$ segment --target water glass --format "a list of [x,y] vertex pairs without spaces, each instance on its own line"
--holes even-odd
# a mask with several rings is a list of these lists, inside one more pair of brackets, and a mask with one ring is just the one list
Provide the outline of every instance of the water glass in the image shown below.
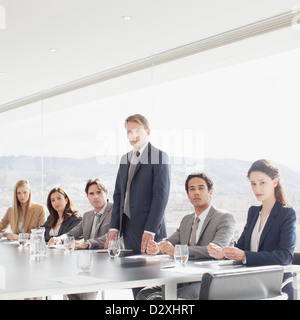
[[27,233],[20,233],[18,236],[18,240],[20,248],[21,247],[25,247],[27,244],[29,238],[29,234]]
[[74,251],[75,247],[75,240],[74,236],[69,236],[64,239],[64,244],[65,252],[70,253]]
[[108,253],[110,257],[118,257],[120,253],[121,250],[120,245],[120,241],[118,240],[112,239],[114,240],[110,240],[108,246]]
[[46,255],[46,246],[44,234],[45,234],[45,228],[43,227],[39,227],[31,230],[30,241],[30,252],[31,258],[35,260],[39,260],[41,257],[45,257]]
[[184,265],[187,263],[189,255],[188,246],[189,245],[175,245],[174,255],[174,259],[176,263],[183,266]]
[[82,272],[90,272],[92,265],[92,253],[89,251],[79,251],[77,257],[77,266],[81,273]]

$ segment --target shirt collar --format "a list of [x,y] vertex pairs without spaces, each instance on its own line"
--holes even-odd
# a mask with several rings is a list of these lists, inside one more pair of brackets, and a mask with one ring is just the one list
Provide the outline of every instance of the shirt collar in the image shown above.
[[99,215],[103,214],[106,208],[107,204],[107,202],[102,209],[98,212],[97,213],[95,209],[94,208],[94,213],[95,215]]
[[211,204],[210,204],[207,209],[205,209],[198,217],[196,213],[195,214],[195,220],[197,216],[202,222],[206,219],[206,217],[211,207]]
[[141,154],[142,154],[145,149],[148,145],[149,142],[147,142],[144,146],[137,150],[133,150],[134,153],[136,153],[136,151],[139,151],[141,156]]

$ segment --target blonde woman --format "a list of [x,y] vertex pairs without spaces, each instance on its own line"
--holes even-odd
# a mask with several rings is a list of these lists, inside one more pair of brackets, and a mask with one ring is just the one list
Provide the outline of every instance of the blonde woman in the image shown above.
[[32,194],[30,185],[27,180],[19,180],[16,184],[14,190],[14,197],[13,206],[9,208],[3,218],[0,222],[0,239],[10,224],[11,233],[6,234],[7,240],[18,240],[18,233],[31,233],[31,230],[40,226],[45,222],[46,217],[45,210],[44,206],[37,204],[32,204]]

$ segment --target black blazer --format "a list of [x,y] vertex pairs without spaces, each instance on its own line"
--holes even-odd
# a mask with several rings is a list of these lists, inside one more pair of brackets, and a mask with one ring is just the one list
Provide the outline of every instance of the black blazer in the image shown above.
[[[73,215],[67,221],[63,221],[60,228],[57,236],[59,236],[69,232],[71,230],[77,225],[79,224],[82,219],[82,217],[77,217]],[[49,215],[44,225],[41,226],[45,228],[45,241],[47,242],[53,237],[49,235],[49,233],[51,229],[47,226],[50,222],[51,217]]]
[[258,250],[258,252],[251,252],[250,249],[251,236],[262,206],[252,206],[249,210],[247,219],[247,223],[241,236],[236,245],[239,248],[245,251],[247,265],[288,265],[292,263],[296,240],[296,214],[293,207],[283,206],[278,202],[276,202],[272,209],[261,235]]
[[[165,210],[168,200],[170,189],[170,170],[169,159],[167,154],[149,144],[147,146],[141,155],[138,163],[131,183],[130,194],[130,206],[131,220],[135,227],[135,232],[133,236],[136,238],[136,243],[140,243],[144,230],[156,233],[155,241],[159,241],[167,236],[165,221],[164,216]],[[114,193],[113,197],[114,203],[110,227],[118,230],[122,232],[122,221],[124,210],[124,203],[126,192],[128,173],[132,151],[122,156],[116,181]]]

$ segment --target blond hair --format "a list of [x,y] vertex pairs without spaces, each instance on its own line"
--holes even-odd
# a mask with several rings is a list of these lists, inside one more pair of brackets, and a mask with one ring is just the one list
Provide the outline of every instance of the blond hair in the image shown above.
[[18,226],[19,220],[19,213],[21,210],[21,205],[18,199],[17,194],[17,190],[21,187],[26,187],[29,191],[29,197],[26,206],[24,217],[24,221],[22,227],[22,228],[26,225],[28,217],[28,215],[27,214],[31,206],[32,202],[32,196],[31,187],[28,181],[29,180],[19,180],[16,184],[14,188],[13,210],[13,216],[11,222],[11,229],[13,233],[18,234],[19,232]]
[[147,119],[143,115],[139,114],[134,114],[134,115],[127,117],[125,121],[125,129],[126,127],[128,122],[136,122],[143,126],[145,130],[149,129],[149,123]]

